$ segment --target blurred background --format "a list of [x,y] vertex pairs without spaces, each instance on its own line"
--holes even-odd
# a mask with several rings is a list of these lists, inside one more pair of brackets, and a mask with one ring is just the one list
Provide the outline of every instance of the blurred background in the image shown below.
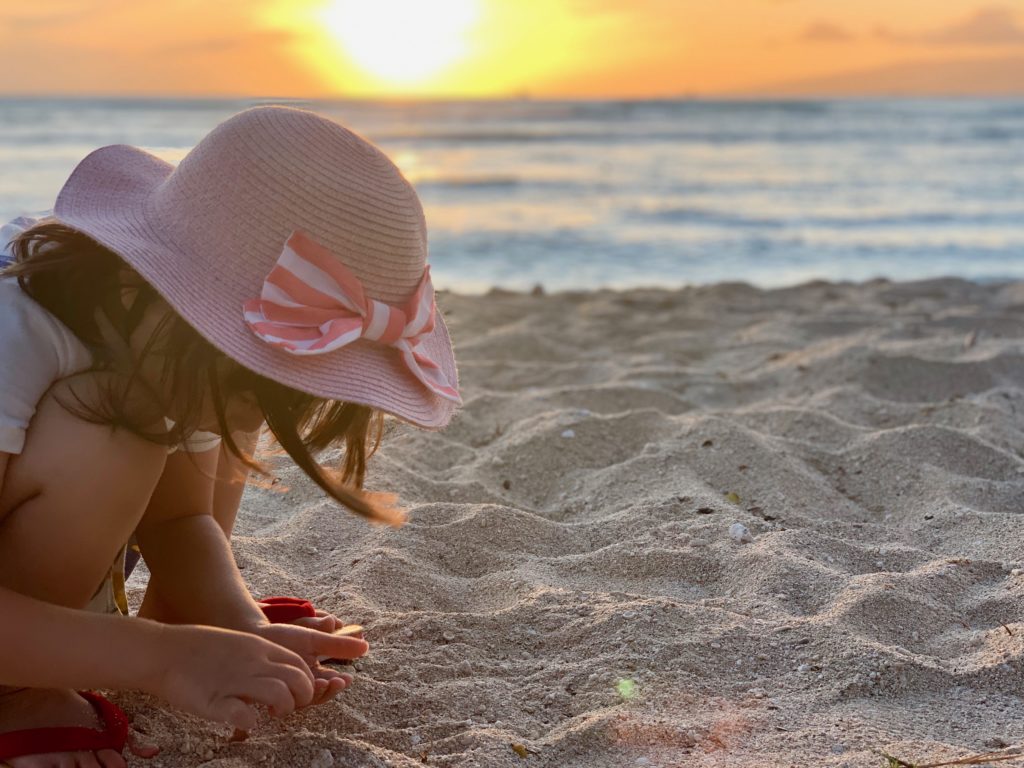
[[494,0],[223,0],[44,0],[30,5],[0,0],[0,219],[46,211],[76,162],[97,146],[129,142],[176,163],[216,123],[252,104],[285,103],[326,113],[383,148],[416,186],[426,207],[435,285],[466,292],[541,285],[550,290],[742,280],[767,287],[812,280],[912,279],[948,274],[989,281],[1024,277],[1024,3],[968,0]]

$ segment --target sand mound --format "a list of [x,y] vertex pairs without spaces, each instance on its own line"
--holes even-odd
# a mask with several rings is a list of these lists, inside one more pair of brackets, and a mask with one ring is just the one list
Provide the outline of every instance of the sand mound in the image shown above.
[[160,766],[515,766],[881,766],[880,749],[921,762],[1011,744],[1024,730],[1020,697],[1024,664],[1024,567],[1018,514],[1024,501],[1024,346],[1024,288],[940,280],[909,284],[811,284],[767,293],[737,283],[681,290],[440,297],[458,346],[467,407],[450,429],[437,435],[394,424],[372,466],[370,487],[397,491],[413,513],[400,531],[372,527],[326,503],[287,467],[278,486],[249,488],[234,548],[256,593],[300,594],[368,629],[372,654],[358,664],[356,683],[336,702],[260,728],[244,743],[228,744],[221,729],[169,713],[143,697],[120,697],[164,747]]

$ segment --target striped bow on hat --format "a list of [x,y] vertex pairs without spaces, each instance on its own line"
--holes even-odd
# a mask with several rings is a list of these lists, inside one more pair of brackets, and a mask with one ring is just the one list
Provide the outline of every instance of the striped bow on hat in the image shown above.
[[426,387],[446,400],[461,404],[461,397],[437,363],[426,352],[420,341],[434,328],[436,306],[428,265],[413,296],[404,307],[392,306],[367,297],[360,280],[324,247],[297,229],[289,237],[275,266],[264,281],[260,297],[244,302],[244,319],[249,328],[262,340],[295,355],[322,355],[362,338],[397,348],[409,371]]

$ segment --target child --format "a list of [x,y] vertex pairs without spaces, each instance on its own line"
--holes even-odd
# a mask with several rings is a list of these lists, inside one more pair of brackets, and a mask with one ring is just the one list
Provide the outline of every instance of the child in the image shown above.
[[[264,422],[290,457],[330,496],[373,521],[402,524],[392,497],[361,492],[368,442],[379,443],[383,412],[431,430],[445,427],[460,402],[451,340],[433,302],[423,210],[411,185],[380,150],[336,123],[309,111],[263,106],[243,111],[216,127],[175,167],[130,145],[96,149],[77,166],[57,197],[53,217],[21,223],[0,278],[0,617],[0,760],[15,768],[122,766],[127,722],[112,703],[78,688],[136,689],[149,692],[182,709],[248,730],[254,723],[253,703],[267,705],[275,716],[334,697],[352,678],[317,662],[319,657],[354,658],[367,652],[365,640],[338,631],[342,622],[298,599],[255,602],[240,579],[228,541],[257,432]],[[105,614],[125,613],[123,557],[132,534],[152,574],[138,619]],[[344,468],[334,477],[318,465],[313,455],[333,443],[345,445]]]

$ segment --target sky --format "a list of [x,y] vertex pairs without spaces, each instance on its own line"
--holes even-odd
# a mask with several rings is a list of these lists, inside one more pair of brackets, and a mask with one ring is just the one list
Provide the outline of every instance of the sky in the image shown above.
[[0,0],[0,93],[42,95],[217,96],[296,98],[473,97],[622,98],[839,95],[1024,95],[1024,0],[589,0],[95,0]]

